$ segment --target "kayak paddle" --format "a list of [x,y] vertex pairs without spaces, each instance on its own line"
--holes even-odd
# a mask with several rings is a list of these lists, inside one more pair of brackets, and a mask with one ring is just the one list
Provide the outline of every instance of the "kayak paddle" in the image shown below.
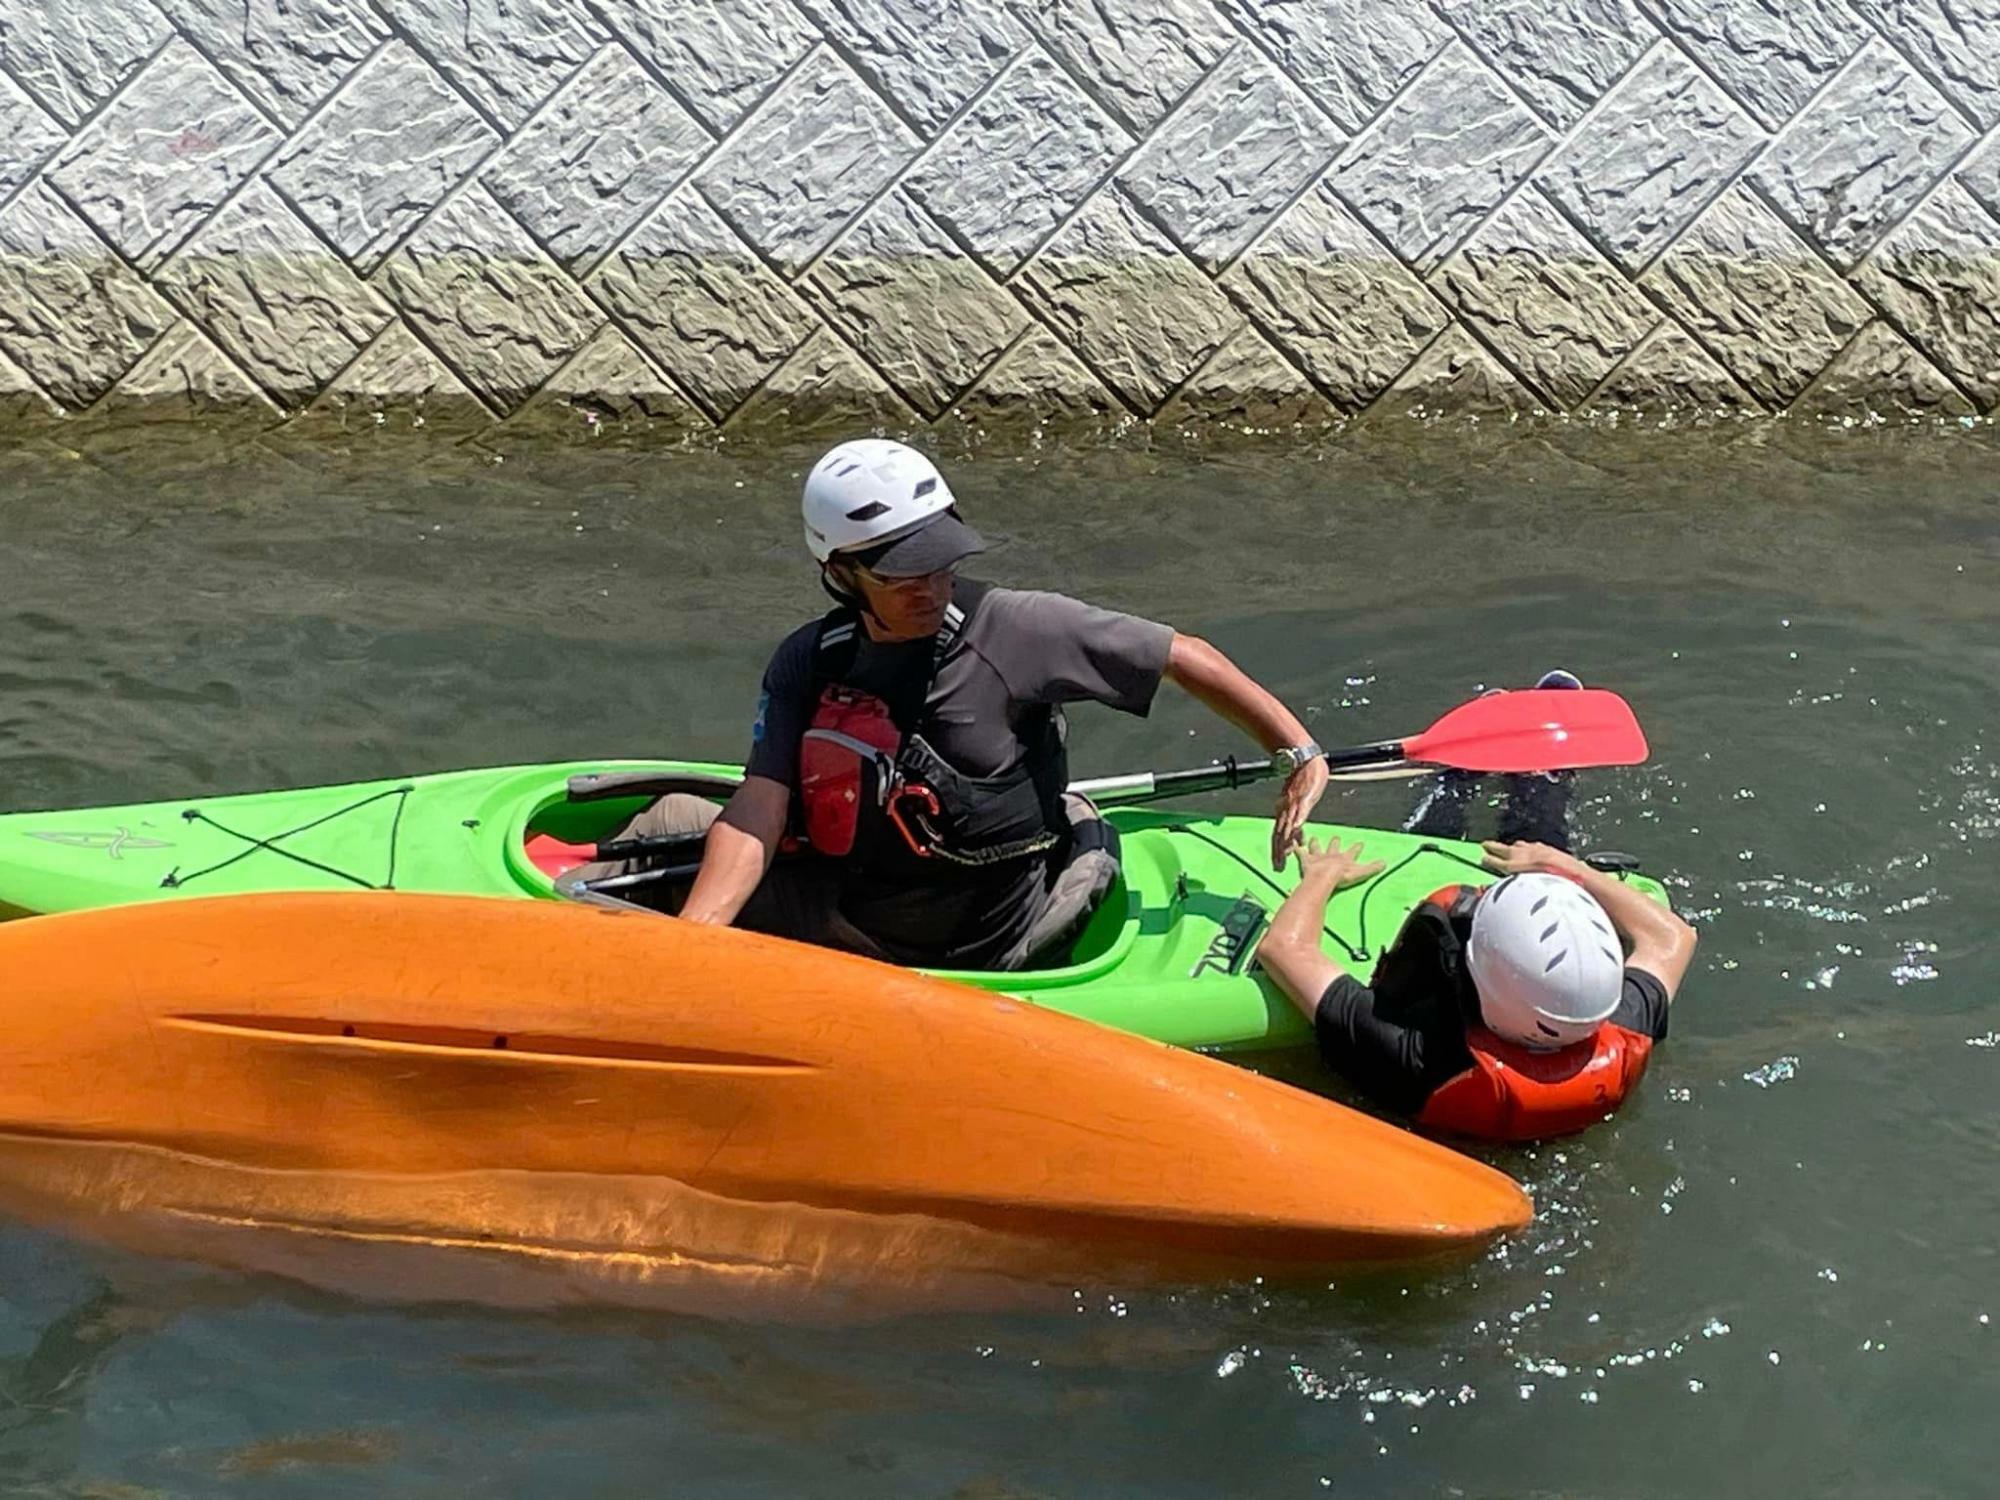
[[[1325,757],[1335,776],[1352,779],[1419,774],[1425,768],[1447,768],[1484,773],[1519,773],[1636,764],[1645,761],[1649,748],[1631,707],[1620,695],[1606,689],[1530,689],[1492,693],[1458,706],[1416,736],[1329,750]],[[1214,765],[1169,772],[1139,772],[1071,782],[1069,790],[1106,805],[1128,805],[1213,790],[1229,789],[1272,778],[1278,773],[1269,759],[1241,761],[1232,756]],[[713,778],[636,774],[575,777],[570,782],[570,800],[583,801],[606,796],[734,789],[734,782]],[[608,861],[698,849],[705,834],[671,837],[640,837],[598,844],[594,857]]]
[[[1603,689],[1529,689],[1488,694],[1456,707],[1418,735],[1326,751],[1326,762],[1336,776],[1369,777],[1434,766],[1483,773],[1520,773],[1635,764],[1645,761],[1649,746],[1630,706],[1618,693]],[[1128,804],[1250,784],[1279,774],[1269,759],[1242,761],[1230,757],[1215,765],[1165,773],[1143,772],[1074,782],[1069,789],[1108,804]]]

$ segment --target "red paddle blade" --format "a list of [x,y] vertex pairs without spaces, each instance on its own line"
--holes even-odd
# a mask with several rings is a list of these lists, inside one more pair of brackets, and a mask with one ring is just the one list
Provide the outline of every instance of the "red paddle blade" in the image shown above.
[[1491,694],[1459,706],[1419,735],[1402,743],[1408,760],[1478,772],[1512,773],[1637,764],[1647,759],[1649,746],[1629,704],[1615,692],[1602,689],[1532,689]]

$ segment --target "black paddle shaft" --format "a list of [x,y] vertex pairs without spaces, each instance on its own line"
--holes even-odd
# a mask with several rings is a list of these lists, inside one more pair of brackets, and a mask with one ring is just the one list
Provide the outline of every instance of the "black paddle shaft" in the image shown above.
[[[1216,765],[1154,774],[1152,785],[1156,794],[1180,793],[1216,789],[1231,789],[1269,778],[1277,769],[1269,758],[1242,762],[1229,755]],[[1403,742],[1392,740],[1332,750],[1325,753],[1324,758],[1330,769],[1346,769],[1397,762],[1404,758]]]

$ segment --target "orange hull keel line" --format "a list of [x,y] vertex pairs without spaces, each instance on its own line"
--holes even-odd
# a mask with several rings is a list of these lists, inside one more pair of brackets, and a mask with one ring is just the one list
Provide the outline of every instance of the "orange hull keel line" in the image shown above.
[[1527,1223],[1529,1199],[1502,1173],[1351,1110],[1211,1060],[989,994],[825,950],[633,913],[460,897],[353,893],[247,896],[118,907],[1,925],[0,1207],[149,1250],[293,1275],[382,1297],[636,1301],[722,1314],[861,1314],[926,1305],[986,1305],[1050,1287],[1223,1276],[1298,1276],[1475,1248]]

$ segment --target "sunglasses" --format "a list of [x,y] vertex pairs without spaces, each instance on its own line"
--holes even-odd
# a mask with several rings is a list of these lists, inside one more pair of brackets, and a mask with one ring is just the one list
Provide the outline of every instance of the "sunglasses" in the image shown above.
[[883,590],[902,593],[916,593],[933,591],[937,580],[955,578],[958,567],[957,563],[926,574],[907,577],[885,577],[857,562],[852,565],[857,573],[863,576],[876,587]]

